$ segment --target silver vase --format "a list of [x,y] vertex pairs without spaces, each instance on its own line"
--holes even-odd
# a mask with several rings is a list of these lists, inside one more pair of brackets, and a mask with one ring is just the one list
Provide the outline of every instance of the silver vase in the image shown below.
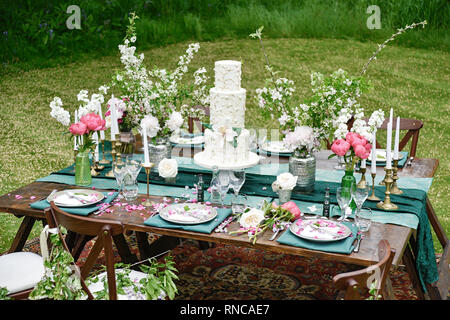
[[172,150],[172,146],[168,138],[160,138],[156,140],[156,144],[151,144],[153,143],[149,142],[149,160],[150,162],[155,164],[154,168],[158,169],[159,162],[165,158],[169,159],[171,158]]
[[298,152],[300,151],[296,151],[289,157],[289,171],[292,175],[297,176],[297,185],[294,189],[294,192],[305,193],[309,193],[314,191],[316,168],[316,159],[314,155],[307,153],[307,154]]
[[279,204],[281,205],[285,203],[290,201],[291,200],[291,196],[292,190],[281,190],[281,189],[277,191],[279,198]]

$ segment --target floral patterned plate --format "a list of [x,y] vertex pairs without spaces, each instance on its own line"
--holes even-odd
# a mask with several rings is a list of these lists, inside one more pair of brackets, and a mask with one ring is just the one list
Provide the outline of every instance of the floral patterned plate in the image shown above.
[[176,203],[168,206],[162,209],[159,213],[160,217],[165,220],[169,222],[180,224],[184,224],[188,225],[197,224],[208,222],[217,217],[217,213],[216,209],[210,206],[205,205],[197,203]]
[[304,220],[299,217],[290,227],[290,231],[295,235],[299,237],[307,240],[323,242],[338,241],[346,238],[352,234],[351,230],[345,225],[339,222],[321,218]]
[[83,207],[92,205],[102,201],[106,196],[101,192],[89,189],[68,189],[60,191],[56,192],[47,197],[48,202],[54,201],[57,206],[64,207]]

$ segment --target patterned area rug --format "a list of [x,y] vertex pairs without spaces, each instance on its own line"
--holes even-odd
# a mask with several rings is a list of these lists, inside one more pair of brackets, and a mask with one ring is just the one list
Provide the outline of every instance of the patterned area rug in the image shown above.
[[[214,247],[204,250],[200,249],[197,242],[193,240],[185,240],[172,251],[179,274],[179,279],[176,283],[179,293],[175,299],[188,300],[323,300],[335,299],[337,293],[332,282],[333,276],[340,273],[357,270],[362,267],[335,262],[284,254],[270,253],[255,249],[218,244]],[[418,300],[404,267],[392,267],[390,275],[396,298],[400,300]],[[38,238],[27,241],[24,251],[40,252]],[[95,240],[87,243],[77,263],[79,265],[83,264]],[[138,256],[138,250],[134,234],[126,237],[132,251]],[[105,262],[102,253],[93,269],[98,269]],[[158,236],[150,234],[150,241],[156,240]],[[120,261],[120,257],[115,250],[116,261]]]

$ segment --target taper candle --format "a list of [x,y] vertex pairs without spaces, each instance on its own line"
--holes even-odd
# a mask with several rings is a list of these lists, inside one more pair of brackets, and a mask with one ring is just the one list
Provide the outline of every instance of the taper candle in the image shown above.
[[376,129],[373,134],[372,150],[371,154],[371,172],[372,174],[376,174]]
[[[101,103],[99,103],[98,106],[98,113],[101,119],[103,120],[103,115],[101,105]],[[100,133],[100,140],[103,141],[105,140],[105,135],[104,130],[101,130]]]
[[145,166],[149,166],[150,163],[149,158],[148,140],[147,137],[147,129],[145,124],[143,124],[141,128],[141,132],[143,140],[144,154],[144,164]]
[[391,149],[392,147],[392,124],[393,123],[389,122],[387,128],[387,136],[386,155],[386,169],[391,169],[392,167],[391,161],[392,161]]
[[396,128],[395,138],[394,145],[394,153],[393,158],[394,160],[398,160],[399,158],[399,143],[400,125],[400,117],[397,117]]

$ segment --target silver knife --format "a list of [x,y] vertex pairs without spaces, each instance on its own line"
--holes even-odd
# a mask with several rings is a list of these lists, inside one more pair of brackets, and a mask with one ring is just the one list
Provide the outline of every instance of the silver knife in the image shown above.
[[362,234],[358,234],[357,237],[357,243],[353,251],[354,252],[356,253],[359,252],[360,245],[362,237]]
[[109,204],[103,208],[97,211],[93,212],[94,215],[97,215],[103,212],[114,204],[111,203]]

